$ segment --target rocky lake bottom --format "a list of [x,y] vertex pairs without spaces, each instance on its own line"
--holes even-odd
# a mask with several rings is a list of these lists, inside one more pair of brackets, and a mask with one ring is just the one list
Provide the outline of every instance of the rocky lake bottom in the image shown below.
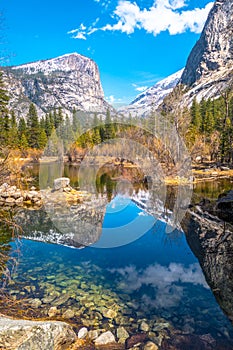
[[[166,233],[166,224],[158,220],[151,229],[138,239],[126,245],[107,249],[91,247],[79,249],[24,239],[16,239],[11,242],[11,256],[16,258],[17,263],[11,277],[3,290],[16,302],[26,302],[29,308],[40,317],[51,319],[61,319],[75,324],[77,328],[86,327],[91,332],[90,336],[94,339],[100,334],[110,330],[122,345],[128,337],[135,334],[142,334],[146,333],[150,340],[159,346],[164,338],[169,337],[177,332],[187,335],[207,336],[214,340],[232,342],[233,338],[233,329],[231,324],[220,308],[206,282],[198,261],[193,254],[186,241],[184,233],[176,230],[169,234]],[[107,227],[116,225],[124,230],[128,222],[137,216],[146,216],[144,212],[132,202],[128,204],[123,216],[116,203],[110,206],[106,213],[103,226]]]

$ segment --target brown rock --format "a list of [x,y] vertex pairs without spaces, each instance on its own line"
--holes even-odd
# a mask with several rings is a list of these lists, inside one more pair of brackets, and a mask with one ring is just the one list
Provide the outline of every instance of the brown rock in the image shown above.
[[138,334],[132,335],[131,337],[126,340],[126,349],[130,349],[132,347],[137,344],[139,344],[145,341],[147,337],[148,336],[144,333],[140,333]]

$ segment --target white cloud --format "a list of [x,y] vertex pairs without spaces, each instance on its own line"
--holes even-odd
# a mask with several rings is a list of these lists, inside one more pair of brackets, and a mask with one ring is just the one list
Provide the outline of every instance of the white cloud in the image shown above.
[[73,39],[79,39],[86,40],[86,34],[87,36],[86,30],[87,30],[86,26],[82,23],[79,27],[80,28],[74,29],[72,30],[67,33],[67,34],[71,34]]
[[148,86],[142,86],[140,87],[136,87],[135,90],[139,92],[142,92],[148,89]]
[[168,31],[172,35],[184,33],[188,30],[195,33],[200,33],[202,30],[208,14],[214,2],[210,2],[203,8],[196,8],[192,10],[184,9],[186,5],[186,0],[155,0],[153,6],[148,9],[140,9],[136,2],[133,2],[124,0],[120,0],[116,8],[111,16],[116,22],[112,24],[108,23],[99,28],[95,28],[95,23],[85,31],[81,28],[73,30],[83,35],[74,35],[73,38],[83,38],[83,36],[90,35],[97,31],[119,31],[128,34],[133,34],[136,29],[145,31],[155,36],[164,31]]
[[106,97],[106,100],[111,103],[114,103],[116,100],[114,96],[112,95],[108,96],[110,97]]
[[86,40],[87,39],[84,33],[78,32],[80,33],[76,33],[78,34],[74,36],[75,39],[79,39]]

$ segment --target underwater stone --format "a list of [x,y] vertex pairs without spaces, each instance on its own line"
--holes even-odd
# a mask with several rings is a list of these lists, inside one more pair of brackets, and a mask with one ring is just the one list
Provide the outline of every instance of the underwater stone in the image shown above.
[[124,327],[120,327],[118,328],[117,329],[117,337],[120,341],[121,339],[126,340],[129,336],[129,334]]
[[75,315],[74,311],[71,309],[67,309],[62,315],[63,318],[65,318],[69,319],[74,317]]
[[115,318],[117,316],[117,312],[111,309],[104,309],[103,308],[102,313],[105,318],[110,318],[108,319]]
[[32,300],[31,303],[32,307],[35,308],[39,308],[42,304],[41,300],[37,298],[36,298]]
[[97,330],[91,330],[88,332],[88,336],[90,340],[96,340],[94,339],[98,338],[99,334],[99,331]]
[[117,342],[115,340],[114,334],[113,336],[112,332],[108,331],[103,333],[94,341],[95,345],[104,345],[112,343],[113,343]]
[[60,310],[57,309],[57,307],[51,307],[48,312],[48,316],[50,317],[54,317],[60,313]]
[[155,343],[151,342],[147,342],[145,346],[144,345],[143,350],[158,350],[159,349],[157,345]]
[[42,300],[43,303],[48,304],[52,302],[55,298],[55,296],[51,295],[50,296],[44,297]]
[[130,349],[130,348],[135,346],[136,344],[143,343],[147,337],[148,336],[144,333],[140,333],[142,334],[135,334],[131,336],[131,337],[126,340],[126,349]]
[[[87,337],[88,333],[88,329],[86,327],[82,327],[78,332],[78,337],[79,339],[83,339]],[[98,337],[98,332],[97,335]]]
[[148,324],[144,321],[142,321],[140,325],[140,328],[139,328],[141,331],[148,332],[150,328]]
[[70,296],[66,294],[61,295],[63,296],[57,298],[53,303],[54,306],[59,306],[65,303],[69,300]]

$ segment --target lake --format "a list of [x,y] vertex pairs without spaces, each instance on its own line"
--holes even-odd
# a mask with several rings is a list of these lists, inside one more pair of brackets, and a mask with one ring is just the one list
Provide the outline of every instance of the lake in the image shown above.
[[[122,325],[130,335],[145,331],[150,331],[150,339],[160,344],[163,338],[178,331],[182,334],[206,336],[207,334],[217,341],[233,342],[233,330],[232,325],[221,309],[205,279],[204,275],[197,259],[192,252],[182,231],[177,229],[171,232],[162,218],[156,219],[131,199],[133,194],[117,193],[117,184],[104,174],[100,174],[99,191],[101,198],[105,196],[108,202],[104,216],[102,232],[98,241],[87,247],[75,248],[57,244],[48,243],[49,227],[44,232],[44,242],[30,240],[26,238],[2,240],[2,249],[8,246],[8,256],[15,257],[17,263],[12,273],[11,280],[5,284],[4,293],[8,293],[15,300],[26,301],[35,314],[46,317],[53,306],[57,308],[55,317],[70,319],[78,325],[83,325],[91,329],[104,329],[114,331]],[[194,199],[210,195],[215,199],[223,191],[232,188],[232,183],[228,180],[221,180],[217,182],[199,183],[194,190]],[[65,168],[64,175],[71,177],[72,186],[79,186],[74,169]],[[146,185],[137,183],[134,189],[137,193],[147,193]],[[167,193],[171,194],[177,190],[169,188]],[[8,262],[9,269],[12,263]],[[7,230],[2,228],[5,234]]]

